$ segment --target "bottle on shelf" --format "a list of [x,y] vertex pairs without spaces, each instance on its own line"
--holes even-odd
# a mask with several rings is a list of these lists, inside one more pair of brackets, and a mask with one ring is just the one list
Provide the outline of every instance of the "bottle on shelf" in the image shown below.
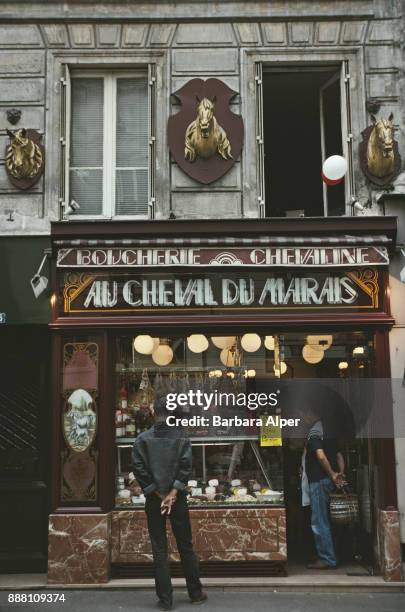
[[128,407],[128,395],[127,390],[123,381],[121,388],[119,392],[119,404],[121,409],[126,411]]
[[117,408],[115,412],[115,432],[116,438],[125,436],[125,431],[123,417],[123,413],[121,409]]

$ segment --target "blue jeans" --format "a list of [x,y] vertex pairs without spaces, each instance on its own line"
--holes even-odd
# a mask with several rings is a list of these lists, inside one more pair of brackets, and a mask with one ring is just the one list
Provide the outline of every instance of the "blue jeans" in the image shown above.
[[329,493],[333,490],[334,486],[331,480],[327,476],[319,481],[309,483],[311,507],[311,526],[314,537],[315,545],[317,552],[319,558],[331,566],[336,566],[337,562],[335,552],[332,536],[329,515]]

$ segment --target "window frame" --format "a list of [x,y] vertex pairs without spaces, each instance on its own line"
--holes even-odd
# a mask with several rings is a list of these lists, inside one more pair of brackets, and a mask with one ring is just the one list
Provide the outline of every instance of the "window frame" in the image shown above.
[[[341,92],[342,110],[341,114],[343,154],[348,156],[348,171],[345,183],[346,197],[344,216],[354,216],[353,205],[365,182],[358,170],[358,147],[362,134],[352,132],[352,125],[366,125],[365,94],[365,75],[364,60],[361,47],[349,46],[317,48],[311,46],[303,48],[289,47],[243,49],[242,72],[241,82],[242,88],[241,105],[242,115],[245,119],[245,132],[253,136],[247,138],[242,153],[245,172],[243,191],[243,197],[245,216],[256,218],[262,216],[265,209],[265,194],[262,187],[264,172],[263,142],[262,119],[263,106],[262,93],[262,70],[273,67],[279,70],[284,66],[287,70],[293,66],[309,70],[318,66],[341,66]],[[251,96],[253,90],[255,94],[255,105],[252,113]],[[346,106],[347,113],[342,112]],[[253,191],[251,185],[255,185]]]
[[[72,168],[70,164],[71,140],[71,126],[72,104],[71,97],[72,87],[71,80],[82,78],[86,79],[95,78],[102,78],[104,95],[103,106],[103,159],[102,202],[101,213],[92,215],[76,213],[69,219],[92,220],[115,220],[119,221],[136,219],[141,220],[150,219],[153,215],[153,208],[151,178],[151,170],[153,163],[151,159],[151,144],[155,137],[151,132],[151,113],[153,106],[151,87],[154,83],[149,75],[150,69],[148,65],[137,69],[118,68],[112,69],[88,69],[74,68],[70,70],[66,64],[65,136],[64,175],[64,203],[70,203],[70,172]],[[122,215],[115,214],[116,206],[116,124],[117,120],[116,109],[116,102],[117,82],[118,78],[136,78],[145,79],[148,85],[148,97],[147,101],[148,115],[148,158],[146,163],[148,188],[147,209],[146,214]],[[107,168],[114,168],[113,172],[106,171]]]

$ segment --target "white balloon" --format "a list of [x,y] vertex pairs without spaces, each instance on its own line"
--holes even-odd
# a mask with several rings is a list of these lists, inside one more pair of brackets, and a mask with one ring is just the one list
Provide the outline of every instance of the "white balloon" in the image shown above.
[[322,171],[325,177],[330,180],[339,180],[343,178],[347,171],[347,163],[345,158],[339,155],[334,155],[329,157],[325,160],[323,164]]

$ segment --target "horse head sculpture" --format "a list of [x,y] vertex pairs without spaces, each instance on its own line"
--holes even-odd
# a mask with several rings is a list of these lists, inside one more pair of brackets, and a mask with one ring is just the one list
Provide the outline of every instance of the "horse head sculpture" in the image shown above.
[[21,129],[14,133],[8,130],[7,133],[10,138],[10,143],[6,149],[6,157],[5,164],[10,175],[16,179],[33,179],[41,172],[43,164],[43,155],[41,149],[28,135],[26,129]]
[[393,122],[393,113],[391,113],[387,119],[382,118],[378,119],[373,115],[371,115],[373,126],[368,142],[367,151],[367,166],[370,174],[380,178],[390,175],[394,170],[394,142],[393,135],[394,129]]
[[192,163],[198,156],[204,159],[210,159],[217,151],[224,160],[232,159],[231,146],[224,129],[218,123],[214,115],[215,105],[215,97],[212,101],[204,97],[201,101],[197,96],[197,117],[187,128],[185,138],[185,158]]

